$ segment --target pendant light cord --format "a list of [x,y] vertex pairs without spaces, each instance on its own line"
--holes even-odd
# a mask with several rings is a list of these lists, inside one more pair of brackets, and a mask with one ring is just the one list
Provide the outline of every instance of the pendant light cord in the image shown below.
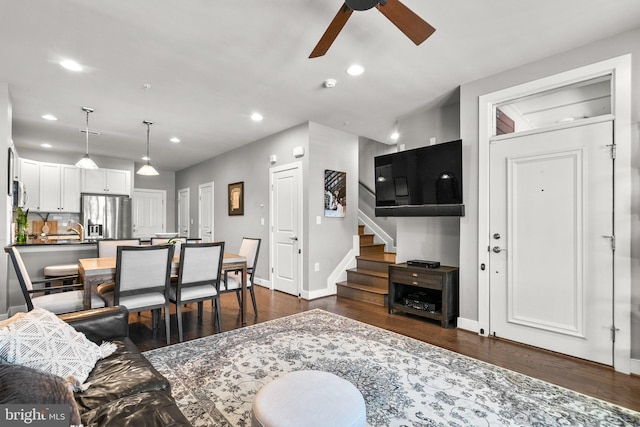
[[85,110],[86,112],[86,153],[88,156],[89,138],[89,116],[90,112],[89,110]]
[[149,164],[150,160],[149,152],[150,138],[150,124],[151,123],[147,122],[147,151],[147,164]]

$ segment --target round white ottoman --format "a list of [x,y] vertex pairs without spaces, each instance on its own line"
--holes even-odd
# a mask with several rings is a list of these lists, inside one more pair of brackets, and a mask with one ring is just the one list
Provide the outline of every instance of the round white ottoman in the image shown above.
[[328,372],[306,370],[291,372],[264,385],[255,396],[252,407],[252,427],[366,427],[366,408],[363,396],[352,383]]

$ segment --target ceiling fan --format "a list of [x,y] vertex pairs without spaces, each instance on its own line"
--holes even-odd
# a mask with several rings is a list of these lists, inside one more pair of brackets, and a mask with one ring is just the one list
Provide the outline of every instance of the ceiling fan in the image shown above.
[[308,58],[324,56],[344,26],[354,10],[359,11],[368,10],[375,7],[393,23],[398,28],[417,45],[421,44],[425,40],[435,32],[434,28],[408,8],[398,0],[345,0],[344,5],[340,9],[314,49]]

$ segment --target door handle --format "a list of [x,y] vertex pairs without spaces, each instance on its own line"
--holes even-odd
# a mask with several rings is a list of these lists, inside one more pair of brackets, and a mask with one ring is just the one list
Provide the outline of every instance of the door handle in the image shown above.
[[298,241],[298,240],[297,236],[294,235],[289,237],[290,239],[290,240],[294,241]]
[[507,249],[501,248],[498,246],[494,246],[492,249],[492,250],[494,253],[507,252]]

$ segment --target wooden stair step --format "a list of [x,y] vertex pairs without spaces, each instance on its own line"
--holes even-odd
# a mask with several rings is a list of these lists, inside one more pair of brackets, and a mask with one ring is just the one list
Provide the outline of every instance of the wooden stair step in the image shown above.
[[373,244],[369,245],[361,245],[360,247],[360,251],[361,255],[363,254],[382,253],[384,252],[385,246],[384,244]]
[[375,243],[374,238],[375,240],[375,235],[373,234],[360,234],[359,236],[359,240],[360,246],[367,245],[371,245]]
[[365,226],[363,225],[358,225],[358,233],[359,235],[364,234],[365,230]]
[[376,253],[360,255],[355,258],[378,262],[396,264],[396,254],[388,252],[382,252],[380,253]]
[[380,289],[388,289],[388,273],[379,271],[369,270],[364,270],[359,268],[357,269],[347,269],[347,281],[350,283],[355,283],[366,286],[369,286]]
[[355,283],[353,283],[346,281],[348,282],[341,282],[337,283],[337,294],[339,297],[343,297],[370,303],[377,305],[384,306],[388,305],[388,290],[377,289]]
[[396,254],[394,253],[382,252],[384,253],[376,253],[365,255],[361,255],[356,257],[357,267],[360,269],[383,272],[388,274],[388,266],[396,263]]

